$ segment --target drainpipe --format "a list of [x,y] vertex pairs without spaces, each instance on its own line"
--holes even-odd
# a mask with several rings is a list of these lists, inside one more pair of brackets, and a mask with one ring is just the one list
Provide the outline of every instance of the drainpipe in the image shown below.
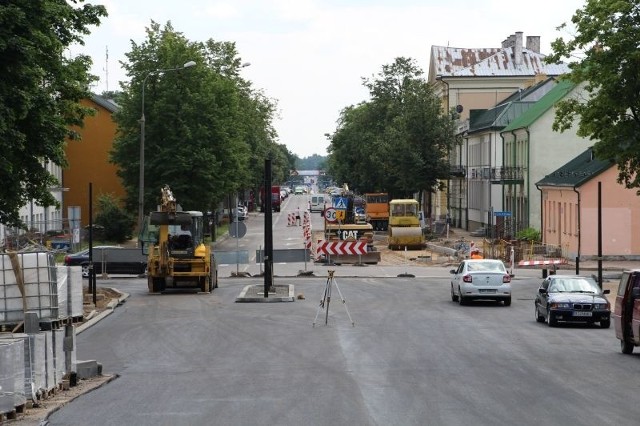
[[542,243],[545,244],[546,242],[546,235],[544,231],[544,224],[543,205],[543,201],[542,197],[543,195],[542,190],[536,183],[535,185],[538,190],[539,190],[540,194],[541,205],[540,208],[540,214],[541,220],[540,218],[541,227]]
[[[512,210],[513,210],[512,215],[513,220],[521,216],[521,214],[516,214],[518,209],[517,200],[517,196],[516,187],[512,182],[511,187],[513,189],[513,193],[512,197],[513,201]],[[517,163],[516,162],[517,158],[516,152],[517,154],[517,136],[514,129],[511,133],[513,137],[512,161],[513,167],[515,172],[516,167]],[[512,229],[514,232],[514,238],[517,233],[516,229]]]
[[576,224],[578,236],[578,243],[576,261],[576,275],[579,275],[579,265],[581,254],[581,239],[582,235],[581,230],[581,193],[576,189],[576,185],[572,189],[576,193],[578,198],[577,211],[577,222]]
[[489,188],[489,214],[487,218],[487,228],[490,232],[489,237],[492,238],[494,237],[493,226],[493,220],[492,216],[493,210],[493,204],[491,201],[491,192],[493,192],[491,186],[491,137],[492,133],[489,131],[489,157],[487,157],[489,161],[489,185],[487,185]]
[[[467,179],[467,175],[466,170],[469,167],[465,167],[464,171],[465,169],[463,178],[459,180],[458,185],[459,202],[458,217],[458,222],[457,220],[458,225],[462,228],[462,197],[461,197],[463,186],[463,181]],[[463,169],[462,160],[462,147],[461,145],[459,152],[459,164],[461,169]]]
[[[465,220],[465,224],[464,229],[467,230],[469,229],[469,215],[468,217],[469,209],[469,188],[470,178],[468,173],[467,175],[466,182],[467,184],[466,193]],[[469,169],[469,150],[468,137],[466,137],[465,140],[466,153],[467,169]]]
[[[500,136],[502,143],[502,161],[501,168],[503,168],[504,170],[505,164],[505,151],[506,153],[505,141],[504,136],[502,132],[500,132]],[[505,198],[505,188],[504,181],[505,180],[501,179],[501,194],[502,208],[504,209],[506,205]]]
[[525,186],[526,192],[525,191],[528,202],[527,203],[526,219],[527,217],[527,227],[531,227],[530,218],[530,196],[529,192],[530,182],[530,132],[527,126],[525,129],[527,136],[526,140],[527,146],[527,171],[526,188]]
[[[542,195],[542,191],[538,186],[536,183],[536,187],[540,192],[540,197],[541,203],[540,210],[540,214],[541,220],[540,218],[541,227],[542,243],[545,244],[546,240],[546,236],[544,232],[544,226],[543,228],[544,220],[543,211]],[[547,270],[543,268],[543,277],[547,277]],[[555,266],[554,269],[555,271]]]

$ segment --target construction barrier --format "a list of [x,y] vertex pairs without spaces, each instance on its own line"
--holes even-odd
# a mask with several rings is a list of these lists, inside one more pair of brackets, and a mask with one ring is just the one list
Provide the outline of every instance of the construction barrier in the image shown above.
[[519,261],[518,266],[522,267],[523,266],[538,266],[553,265],[568,264],[568,260],[566,259],[561,258],[557,259],[535,260],[528,260],[530,261],[525,260]]
[[320,241],[317,248],[317,254],[338,255],[362,255],[367,254],[367,241]]

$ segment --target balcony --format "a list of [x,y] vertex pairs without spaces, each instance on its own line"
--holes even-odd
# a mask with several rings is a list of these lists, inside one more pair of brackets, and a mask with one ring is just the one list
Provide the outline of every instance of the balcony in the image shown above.
[[521,167],[501,167],[497,168],[491,168],[491,182],[496,184],[517,183],[524,183],[524,169]]
[[466,170],[464,166],[451,166],[450,171],[450,175],[451,177],[464,178],[466,175]]

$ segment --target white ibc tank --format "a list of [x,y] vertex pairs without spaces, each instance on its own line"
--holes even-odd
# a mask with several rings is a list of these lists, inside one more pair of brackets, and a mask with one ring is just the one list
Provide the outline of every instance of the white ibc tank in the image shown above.
[[[48,252],[32,252],[28,253],[15,253],[19,265],[18,272],[14,268],[9,254],[0,254],[0,324],[14,324],[23,320],[25,311],[36,312],[39,319],[58,319],[58,302],[55,264],[52,255]],[[22,278],[24,286],[24,295],[18,283],[18,277]]]

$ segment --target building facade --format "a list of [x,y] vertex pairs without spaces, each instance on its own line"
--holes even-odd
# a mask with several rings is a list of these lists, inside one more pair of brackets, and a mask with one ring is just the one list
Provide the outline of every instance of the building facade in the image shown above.
[[118,108],[115,103],[100,96],[95,95],[80,102],[83,106],[95,109],[95,115],[85,117],[84,126],[77,129],[81,136],[81,141],[68,141],[66,149],[68,165],[63,171],[63,183],[66,190],[64,194],[64,208],[65,218],[77,221],[76,225],[83,227],[89,225],[89,187],[91,183],[93,203],[94,207],[98,198],[104,194],[110,194],[119,199],[124,199],[126,192],[117,174],[117,166],[109,161],[109,157],[116,134],[116,124],[111,116]]
[[[448,214],[455,226],[471,230],[491,222],[491,206],[495,210],[496,206],[491,204],[501,200],[500,190],[493,187],[491,181],[491,171],[495,169],[502,170],[500,151],[502,144],[497,133],[486,132],[468,139],[472,111],[487,110],[501,105],[506,99],[551,77],[556,77],[569,71],[567,64],[545,64],[545,55],[540,53],[540,36],[528,36],[525,44],[522,32],[517,32],[503,41],[501,47],[487,48],[457,48],[441,46],[432,46],[431,51],[428,80],[442,99],[443,108],[448,111],[455,111],[459,137],[464,141],[450,152],[451,176],[446,185],[447,190],[434,194],[432,210],[435,214],[435,219],[442,218]],[[473,219],[466,214],[473,204]],[[471,179],[472,171],[476,177]]]
[[[618,169],[613,163],[596,159],[591,148],[589,148],[536,183],[542,208],[542,237],[545,244],[561,247],[570,259],[576,258],[587,260],[597,259],[601,244],[603,260],[640,260],[640,199],[637,195],[635,189],[628,189],[617,182]],[[601,235],[596,231],[601,228]]]

